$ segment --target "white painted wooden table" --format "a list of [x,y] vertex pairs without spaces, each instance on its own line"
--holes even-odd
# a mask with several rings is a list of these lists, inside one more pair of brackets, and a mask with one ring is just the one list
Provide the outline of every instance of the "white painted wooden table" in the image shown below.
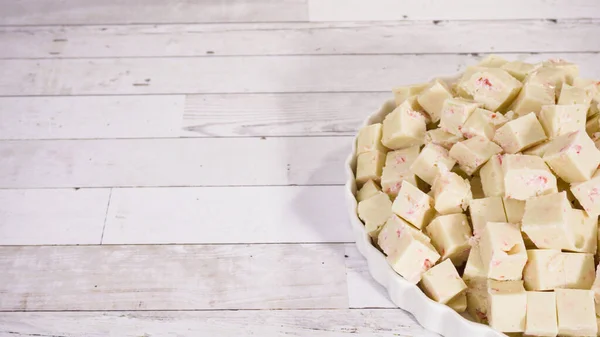
[[600,3],[596,0],[504,0],[501,8],[489,9],[493,2],[482,0],[435,1],[431,0],[144,0],[5,0],[0,6],[0,336],[348,336],[433,336],[405,312],[395,309],[369,275],[364,262],[353,246],[342,195],[343,163],[358,123],[389,97],[391,87],[458,71],[488,52],[531,61],[560,56],[579,64],[585,77],[600,77]]

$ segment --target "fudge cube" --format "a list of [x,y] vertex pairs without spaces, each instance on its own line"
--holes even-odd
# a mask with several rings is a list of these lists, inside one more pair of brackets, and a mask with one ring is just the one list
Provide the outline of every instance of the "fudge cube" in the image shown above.
[[415,186],[408,182],[404,181],[391,208],[393,212],[414,226],[420,229],[428,225],[435,215],[435,211],[433,207],[434,201],[430,196],[423,192]]
[[536,247],[541,248],[568,249],[572,244],[571,233],[569,223],[572,209],[565,192],[551,194],[535,197],[526,200],[525,209],[522,221],[522,231],[526,233]]
[[481,67],[498,68],[499,68],[508,63],[508,61],[497,55],[492,55],[487,56],[478,63],[477,65]]
[[568,84],[563,84],[557,104],[562,105],[581,105],[585,106],[586,113],[590,106],[593,96],[592,92],[583,88],[572,86]]
[[508,122],[496,130],[493,140],[504,149],[505,152],[513,154],[540,143],[547,139],[543,128],[533,112],[525,115]]
[[549,59],[542,62],[542,67],[547,68],[554,69],[560,71],[564,74],[566,83],[573,83],[574,79],[579,76],[579,67],[577,64],[571,63],[559,58]]
[[466,210],[472,197],[470,185],[468,180],[461,178],[458,174],[451,172],[440,172],[433,184],[432,188],[434,195],[435,202],[434,207],[442,215],[454,213],[460,213]]
[[563,285],[558,288],[581,289],[591,289],[595,278],[595,270],[594,255],[586,253],[565,253],[561,253],[564,260],[564,268],[565,280]]
[[523,271],[523,275],[524,285],[527,290],[543,291],[547,290],[551,290],[564,287],[566,277],[565,274],[564,257],[558,249],[531,249],[526,251],[528,259]]
[[596,315],[598,316],[600,313],[600,268],[597,268],[596,271],[595,278],[593,283],[591,289],[594,293],[594,300],[596,308]]
[[569,225],[572,236],[572,246],[564,250],[582,253],[588,253],[595,254],[597,250],[597,245],[598,237],[597,239],[598,227],[598,219],[597,215],[589,216],[583,211],[578,209],[572,209],[570,218]]
[[401,235],[394,249],[387,255],[387,261],[395,271],[409,282],[413,284],[417,284],[421,280],[422,274],[434,266],[441,256],[431,247],[411,235]]
[[556,308],[558,320],[558,332],[560,336],[596,336],[598,332],[596,320],[593,292],[591,290],[571,289],[555,289],[556,301]]
[[469,98],[475,101],[483,104],[486,109],[496,111],[508,106],[516,96],[522,87],[522,83],[513,77],[504,70],[496,68],[480,68],[473,72],[470,77],[460,81],[458,85],[459,93],[468,95],[464,98]]
[[507,222],[507,218],[505,214],[502,198],[498,197],[488,197],[486,198],[470,200],[469,210],[473,227],[473,233],[475,237],[479,237],[484,230],[487,223],[490,222]]
[[479,244],[474,244],[471,249],[464,269],[463,275],[463,279],[469,288],[473,288],[484,289],[487,279],[487,271],[481,259],[480,249]]
[[579,130],[585,130],[586,122],[586,118],[588,107],[581,104],[574,104],[570,105],[544,105],[539,115],[539,120],[543,127],[546,134],[550,139]]
[[527,294],[523,286],[523,281],[504,281],[488,280],[488,306],[487,315],[490,327],[501,332],[523,332],[525,327],[527,304]]
[[386,193],[378,192],[377,194],[369,198],[358,203],[358,216],[365,224],[365,228],[368,234],[372,237],[376,237],[378,234],[381,228],[392,214],[392,203]]
[[417,184],[416,177],[410,170],[410,166],[419,154],[419,146],[414,146],[409,148],[388,152],[387,155],[385,165],[382,171],[381,184],[383,191],[389,195],[393,199],[395,198],[400,188],[403,181],[407,181],[415,185]]
[[508,223],[494,222],[488,222],[481,236],[480,245],[480,249],[481,259],[488,272],[488,278],[499,280],[520,280],[522,277],[522,273],[527,260],[527,253],[521,233],[517,225]]
[[413,227],[402,219],[395,215],[392,215],[383,226],[377,237],[377,244],[386,255],[394,253],[398,246],[402,235],[409,235],[414,239],[420,241],[422,244],[435,251],[435,248],[431,245],[429,237],[419,230]]
[[543,157],[544,154],[551,143],[552,142],[548,140],[529,148],[523,151],[522,153],[526,155],[530,155],[539,157]]
[[398,106],[410,97],[417,95],[423,91],[423,90],[429,86],[429,83],[421,83],[419,84],[415,84],[407,86],[397,87],[393,88],[392,91],[394,95],[396,106]]
[[556,298],[554,292],[541,292],[527,291],[527,303],[525,335],[546,336],[557,336],[558,332],[556,306]]
[[461,130],[462,134],[465,138],[470,138],[474,136],[481,136],[492,140],[497,129],[509,121],[504,115],[484,109],[478,108],[470,115],[464,123]]
[[503,64],[500,68],[508,72],[512,76],[520,81],[524,81],[528,74],[536,70],[538,66],[524,62],[520,61],[511,61]]
[[425,232],[431,239],[432,243],[440,254],[442,260],[449,259],[456,265],[459,266],[463,264],[467,258],[470,250],[469,240],[471,237],[471,230],[466,215],[460,213],[455,214],[443,215],[437,217],[426,227]]
[[503,198],[504,209],[506,214],[507,222],[512,223],[521,223],[524,215],[525,207],[526,202],[524,200],[520,200],[508,198]]
[[477,322],[484,324],[489,324],[488,315],[488,302],[487,289],[477,289],[469,288],[466,293],[467,301],[467,311],[472,318]]
[[382,132],[382,125],[383,124],[379,123],[374,124],[362,127],[358,132],[356,154],[359,155],[366,152],[375,151],[380,151],[385,153],[386,151],[385,147],[381,144]]
[[574,183],[583,182],[589,180],[600,163],[600,151],[596,148],[594,143],[584,131],[577,131],[554,138],[542,158],[560,178],[569,183]]
[[542,106],[555,104],[555,91],[554,87],[529,83],[525,83],[525,84],[517,97],[514,101],[510,108],[517,116],[523,116],[532,112],[537,115],[541,110]]
[[417,101],[429,115],[434,123],[439,121],[441,117],[441,113],[444,101],[447,99],[452,98],[452,95],[449,89],[445,83],[438,79],[436,79],[425,89],[417,96]]
[[459,313],[466,311],[467,307],[467,303],[466,290],[445,304],[447,305],[454,310]]
[[459,275],[454,265],[449,260],[445,260],[423,273],[420,285],[426,295],[435,301],[440,303],[445,304],[460,295],[464,293],[467,287],[466,285]]
[[482,185],[480,176],[473,176],[470,182],[473,199],[480,199],[485,197],[485,196]]
[[382,130],[382,144],[391,149],[400,149],[423,144],[426,130],[426,119],[420,111],[415,110],[415,108],[408,100],[401,104],[384,118]]
[[454,135],[445,131],[440,128],[438,128],[427,131],[425,137],[425,144],[432,143],[443,147],[449,150],[454,144],[464,139],[463,137]]
[[374,196],[380,192],[381,192],[381,188],[372,180],[368,180],[357,193],[357,201],[360,202]]
[[449,154],[458,164],[461,170],[470,176],[484,164],[494,155],[502,152],[502,148],[485,137],[476,136],[457,143],[450,149]]
[[585,182],[577,183],[572,184],[570,189],[574,196],[578,201],[579,203],[588,214],[595,216],[600,215],[600,171],[597,170],[594,174],[591,179]]
[[441,112],[440,128],[445,131],[458,136],[462,136],[462,128],[464,123],[473,112],[476,109],[481,107],[480,103],[475,102],[460,98],[449,98],[444,101]]
[[542,66],[530,74],[526,80],[527,84],[532,84],[554,89],[556,97],[558,96],[562,88],[562,86],[567,80],[568,75],[564,70],[554,67]]
[[502,166],[503,160],[503,155],[495,155],[490,158],[487,163],[482,166],[480,170],[480,175],[483,191],[486,197],[498,196],[504,196],[505,192],[504,181],[504,175]]
[[553,193],[557,193],[557,182],[556,178],[541,158],[536,156],[516,154],[511,155],[504,155],[502,163],[502,167],[504,179],[505,197],[520,200],[525,200],[531,197],[549,194]]
[[425,146],[409,169],[416,174],[420,178],[428,184],[432,185],[436,177],[440,171],[450,171],[455,164],[455,160],[450,157],[448,150],[441,146],[430,143]]
[[385,160],[385,155],[383,152],[377,151],[371,151],[360,154],[357,158],[356,179],[357,186],[361,186],[369,180],[379,182],[384,164]]

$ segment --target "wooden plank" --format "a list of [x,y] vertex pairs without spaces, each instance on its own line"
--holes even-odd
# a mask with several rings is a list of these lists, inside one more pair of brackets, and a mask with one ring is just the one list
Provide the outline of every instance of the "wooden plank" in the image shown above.
[[0,314],[0,335],[7,334],[12,337],[50,336],[73,337],[104,337],[109,335],[124,337],[157,336],[210,336],[229,337],[250,336],[273,337],[286,335],[323,337],[362,336],[395,337],[399,336],[428,337],[439,336],[420,327],[412,317],[399,310],[385,309],[366,309],[362,310],[283,310],[261,311],[209,311],[191,312],[187,311],[169,312],[49,312],[13,312]]
[[90,138],[145,138],[176,137],[180,135],[185,96],[158,95],[160,96],[120,96],[26,97],[0,97],[0,139],[67,139]]
[[[445,55],[412,55],[374,55],[259,57],[222,57],[166,58],[10,60],[0,60],[0,96],[55,95],[167,94],[218,93],[338,92],[359,91],[373,92],[382,91],[388,92],[392,87],[403,84],[426,81],[435,76],[452,75],[480,59],[472,55],[449,54]],[[508,54],[507,57],[532,61],[561,57],[580,65],[584,74],[588,77],[600,76],[600,67],[597,53],[553,54]]]
[[342,242],[352,242],[353,238],[347,217],[342,186],[288,186],[280,187],[159,188],[113,189],[110,206],[108,213],[103,243],[110,244],[221,243]]
[[385,288],[374,280],[369,271],[366,259],[359,253],[354,244],[346,245],[345,254],[347,280],[349,303],[350,308],[396,308],[397,306],[391,302]]
[[4,3],[0,16],[0,25],[32,25],[49,24],[53,25],[94,24],[126,24],[151,23],[227,22],[278,21],[294,21],[307,20],[306,0],[205,0],[201,1],[179,0],[166,2],[161,0],[130,1],[126,0],[65,0],[58,2],[51,0],[20,0]]
[[309,16],[310,21],[363,21],[386,20],[483,20],[522,19],[557,19],[580,18],[600,18],[600,7],[597,2],[586,0],[557,0],[553,1],[537,0],[522,1],[518,0],[504,0],[501,4],[492,2],[477,0],[457,0],[450,2],[411,0],[374,0],[370,1],[354,0],[308,0]]
[[40,246],[0,247],[0,307],[0,311],[29,310],[59,311],[64,310],[193,310],[216,309],[259,309],[348,308],[343,245],[296,245],[202,245],[106,246]]
[[51,244],[96,244],[100,243],[109,197],[109,189],[92,189],[84,190],[64,189],[62,190],[0,190],[0,245],[28,245]]
[[442,53],[539,52],[579,52],[600,50],[600,40],[593,38],[600,35],[599,20],[565,20],[557,21],[539,20],[527,21],[503,20],[499,21],[456,21],[435,23],[431,21],[315,23],[216,24],[200,25],[152,25],[37,27],[0,27],[0,43],[5,47],[0,50],[0,58],[127,57],[277,55],[353,54]]
[[223,138],[167,139],[81,140],[35,141],[0,141],[0,152],[3,156],[0,168],[0,188],[112,187],[193,186],[285,185],[344,184],[345,180],[342,169],[345,158],[350,151],[351,137],[286,137],[282,138]]

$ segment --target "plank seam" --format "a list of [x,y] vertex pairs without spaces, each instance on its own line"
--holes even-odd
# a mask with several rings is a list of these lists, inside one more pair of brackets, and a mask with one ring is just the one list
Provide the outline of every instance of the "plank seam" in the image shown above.
[[298,311],[330,311],[334,310],[345,311],[352,310],[356,311],[371,310],[385,310],[404,311],[400,308],[386,307],[352,308],[337,308],[333,307],[331,308],[296,308],[292,309],[282,308],[258,309],[249,308],[231,309],[151,309],[129,310],[108,309],[108,310],[45,310],[0,310],[0,313],[58,313],[62,312],[69,313],[83,312],[92,313],[115,312],[224,312],[247,311],[249,312],[254,311],[258,312],[271,311],[287,311],[291,312]]
[[133,243],[87,244],[37,244],[15,245],[0,245],[0,250],[7,248],[34,247],[113,247],[118,246],[122,247],[133,246],[241,246],[262,245],[266,246],[281,245],[293,246],[294,245],[343,245],[354,244],[354,242],[347,241],[331,242],[286,242],[278,241],[276,242],[243,242],[221,243]]
[[107,222],[108,213],[109,211],[113,188],[111,188],[109,192],[109,195],[106,209],[104,222],[101,236],[100,245],[104,244],[103,243],[103,239]]

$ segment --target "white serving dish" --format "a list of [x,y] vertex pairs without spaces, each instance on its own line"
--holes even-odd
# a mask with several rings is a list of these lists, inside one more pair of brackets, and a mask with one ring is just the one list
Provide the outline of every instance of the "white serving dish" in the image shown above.
[[[370,273],[375,280],[386,288],[391,300],[400,308],[413,314],[417,321],[425,328],[446,337],[501,337],[506,335],[496,331],[486,325],[470,321],[447,306],[436,302],[427,297],[417,286],[408,282],[393,270],[386,260],[384,254],[372,245],[370,238],[364,229],[364,225],[357,215],[357,203],[355,196],[357,189],[354,172],[356,165],[356,135],[353,140],[352,151],[345,162],[346,177],[345,192],[350,220],[358,250],[367,260]],[[395,108],[395,104],[393,100],[386,101],[378,112],[368,117],[363,124],[363,126],[381,122],[385,116]],[[455,78],[443,78],[449,82]]]

